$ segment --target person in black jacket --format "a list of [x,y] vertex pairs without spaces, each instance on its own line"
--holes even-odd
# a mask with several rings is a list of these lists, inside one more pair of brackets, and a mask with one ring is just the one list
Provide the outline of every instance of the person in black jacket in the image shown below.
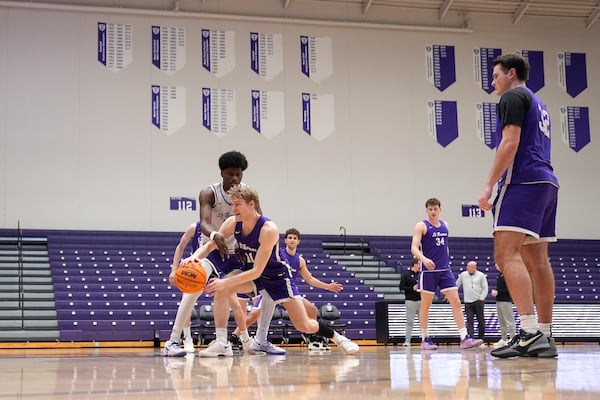
[[496,310],[501,333],[501,339],[492,346],[495,348],[499,348],[507,345],[511,338],[515,335],[516,331],[515,319],[513,311],[513,302],[503,275],[501,271],[496,267],[499,272],[496,281],[496,287],[491,292],[492,296],[494,296],[496,300]]
[[411,262],[411,267],[402,274],[399,286],[400,291],[404,291],[405,295],[406,317],[406,330],[405,341],[403,346],[408,348],[411,344],[412,332],[413,329],[415,316],[419,314],[421,301],[420,293],[417,290],[418,276],[421,266],[419,258],[413,258]]

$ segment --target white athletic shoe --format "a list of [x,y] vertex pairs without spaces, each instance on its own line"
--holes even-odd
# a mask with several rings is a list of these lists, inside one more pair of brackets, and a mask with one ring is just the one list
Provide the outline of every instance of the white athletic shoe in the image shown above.
[[215,340],[214,340],[208,345],[207,349],[202,350],[198,352],[200,357],[217,357],[221,356],[228,357],[233,357],[233,351],[231,345],[228,343],[224,344]]
[[337,346],[342,348],[346,354],[353,354],[358,352],[359,350],[359,346],[346,337],[341,335],[340,334],[340,338],[338,341]]
[[251,338],[250,349],[256,352],[262,352],[271,355],[285,355],[287,351],[279,347],[268,341],[265,343],[259,343],[255,338]]
[[184,350],[188,353],[195,353],[195,349],[193,341],[194,340],[190,337],[186,338],[185,338],[183,342],[184,346]]
[[491,347],[496,348],[498,348],[506,346],[509,343],[505,340],[501,339]]
[[163,355],[167,357],[182,357],[186,355],[186,351],[179,346],[179,343],[168,340],[165,344],[165,346],[163,350]]

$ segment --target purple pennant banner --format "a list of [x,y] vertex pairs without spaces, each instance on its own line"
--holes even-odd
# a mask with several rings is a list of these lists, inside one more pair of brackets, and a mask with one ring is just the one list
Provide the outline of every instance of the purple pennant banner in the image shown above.
[[97,23],[98,31],[98,48],[97,60],[102,64],[106,66],[107,48],[106,27],[106,23],[102,22]]
[[311,97],[309,93],[302,93],[302,127],[303,131],[310,135],[311,135],[311,106],[310,97]]
[[433,45],[432,48],[434,80],[434,86],[443,92],[446,89],[456,81],[455,60],[455,50],[454,46],[438,45]]
[[310,77],[310,73],[309,44],[310,41],[308,36],[300,36],[300,47],[301,67],[301,71],[305,76]]
[[161,68],[161,26],[152,26],[152,64],[159,69]]
[[161,128],[161,108],[160,93],[161,89],[159,85],[152,85],[151,90],[151,116],[152,124],[159,129]]
[[591,142],[589,119],[589,111],[588,107],[571,106],[561,108],[563,141],[574,151],[578,152]]
[[492,82],[493,66],[492,61],[497,57],[501,55],[501,49],[497,48],[480,48],[475,50],[475,60],[479,67],[478,71],[480,79],[479,83],[481,87],[485,92],[489,94],[495,90],[491,84]]
[[483,140],[486,145],[491,149],[495,149],[499,143],[500,135],[500,129],[498,117],[498,103],[485,103],[485,102],[481,104],[482,110],[483,124],[482,128],[483,132]]
[[526,50],[522,50],[522,56],[527,59],[530,65],[530,71],[529,78],[527,82],[527,87],[534,92],[538,91],[545,86],[544,62],[543,51]]
[[212,127],[211,119],[212,107],[211,109],[212,104],[211,99],[211,88],[202,88],[202,122],[204,127],[210,131]]
[[210,30],[208,29],[202,29],[201,34],[201,43],[202,61],[202,65],[207,71],[211,72],[211,48],[210,43],[211,45]]
[[261,94],[259,90],[252,90],[251,95],[251,102],[252,124],[252,128],[260,133],[261,131],[261,108],[260,100]]
[[574,98],[587,88],[586,53],[576,53],[564,52],[565,61],[565,76],[566,90],[569,95]]
[[256,32],[251,32],[250,35],[250,61],[251,65],[250,66],[252,71],[259,75],[260,72],[260,67],[259,58],[260,54],[259,49],[259,34]]
[[445,101],[438,100],[427,103],[430,122],[429,128],[431,136],[443,147],[445,147],[455,140],[458,136],[457,101]]

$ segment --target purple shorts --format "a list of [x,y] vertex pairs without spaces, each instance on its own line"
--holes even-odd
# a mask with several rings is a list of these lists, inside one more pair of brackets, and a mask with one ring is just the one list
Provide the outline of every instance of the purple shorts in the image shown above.
[[280,303],[284,300],[294,297],[300,297],[295,281],[289,278],[281,278],[269,279],[262,276],[253,281],[259,294],[264,289],[276,303]]
[[220,273],[221,279],[232,271],[238,269],[242,269],[243,263],[239,262],[235,254],[234,253],[230,253],[228,258],[223,261],[221,258],[220,252],[217,250],[213,250],[206,258],[213,264],[216,270]]
[[431,293],[435,293],[437,288],[442,292],[449,289],[457,289],[456,283],[456,279],[453,272],[449,269],[434,270],[430,270],[422,269],[422,270],[419,276],[418,289],[423,292]]
[[504,185],[494,201],[493,213],[494,217],[493,231],[511,231],[524,233],[530,238],[529,242],[543,241],[552,242],[557,240],[555,230],[558,193],[558,188],[550,183],[541,183],[537,184]]

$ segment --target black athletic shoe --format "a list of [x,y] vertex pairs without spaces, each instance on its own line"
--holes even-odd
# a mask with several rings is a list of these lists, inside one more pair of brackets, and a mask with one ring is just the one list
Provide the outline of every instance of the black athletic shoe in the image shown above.
[[241,351],[243,350],[243,346],[242,342],[240,338],[234,334],[231,334],[230,338],[230,342],[232,347],[232,350],[237,351]]
[[510,342],[505,346],[491,351],[491,355],[497,357],[502,358],[521,357],[534,356],[549,349],[550,345],[549,341],[539,330],[535,333],[528,333],[521,329],[518,336],[516,335],[512,338]]

